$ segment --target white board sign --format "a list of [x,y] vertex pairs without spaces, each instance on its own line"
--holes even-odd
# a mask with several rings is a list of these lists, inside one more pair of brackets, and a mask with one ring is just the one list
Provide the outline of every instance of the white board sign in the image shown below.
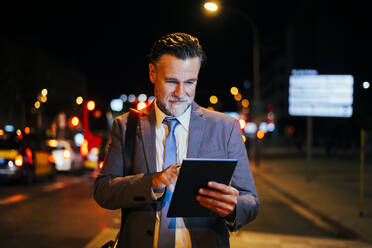
[[330,117],[351,117],[353,110],[352,106],[353,102],[353,82],[354,80],[352,75],[291,75],[289,82],[289,115],[294,116],[307,116]]

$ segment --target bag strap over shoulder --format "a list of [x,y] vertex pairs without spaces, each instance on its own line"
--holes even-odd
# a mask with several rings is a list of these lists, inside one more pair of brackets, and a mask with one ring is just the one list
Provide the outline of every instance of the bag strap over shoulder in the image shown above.
[[[126,131],[123,149],[123,158],[124,162],[123,167],[123,176],[129,175],[128,174],[128,168],[131,168],[132,163],[133,159],[133,154],[135,142],[136,135],[136,131],[138,123],[139,111],[136,110],[131,108],[129,113],[126,127]],[[115,240],[111,240],[108,242],[103,246],[100,248],[116,248],[118,245],[120,234],[121,232],[126,219],[125,216],[125,209],[122,209],[121,220],[121,225],[120,229],[115,238]]]
[[131,168],[133,158],[133,154],[136,135],[136,131],[138,123],[139,111],[135,110],[136,109],[131,108],[129,113],[127,122],[125,138],[124,145],[124,154],[123,152],[124,158],[123,174],[124,176],[128,175],[128,168]]

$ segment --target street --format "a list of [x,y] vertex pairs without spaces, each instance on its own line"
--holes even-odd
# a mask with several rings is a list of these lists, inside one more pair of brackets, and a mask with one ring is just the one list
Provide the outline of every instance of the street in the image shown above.
[[80,176],[59,175],[56,182],[42,181],[29,186],[10,184],[1,185],[0,202],[0,218],[2,247],[22,247],[26,245],[28,247],[82,247],[93,237],[102,230],[108,227],[114,227],[119,226],[118,211],[110,211],[102,209],[97,205],[92,197],[93,187],[93,178],[88,174]]
[[[27,245],[29,247],[54,247],[58,248],[67,247],[84,247],[98,235],[105,230],[112,230],[114,234],[120,225],[120,211],[104,210],[97,205],[92,197],[94,177],[91,172],[80,176],[72,175],[59,175],[56,182],[43,180],[28,186],[8,183],[1,185],[0,200],[0,220],[2,245],[9,247],[19,247]],[[292,205],[285,201],[262,180],[257,179],[256,184],[261,203],[261,207],[257,219],[245,227],[232,238],[232,247],[239,247],[244,244],[240,241],[247,237],[239,236],[243,233],[248,233],[252,236],[263,235],[262,240],[270,240],[270,237],[291,237],[324,238],[336,242],[344,237],[339,237],[331,231],[321,227],[302,215],[295,211]]]

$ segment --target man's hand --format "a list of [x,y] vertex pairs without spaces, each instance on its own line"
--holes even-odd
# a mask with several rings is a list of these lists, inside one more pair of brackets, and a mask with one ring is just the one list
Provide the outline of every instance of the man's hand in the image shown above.
[[231,213],[236,208],[237,200],[239,195],[239,191],[233,187],[215,182],[209,182],[208,185],[209,188],[203,188],[199,189],[199,193],[196,198],[201,205],[217,213],[221,217],[225,217]]
[[160,172],[156,173],[152,179],[152,184],[153,188],[162,188],[165,186],[169,188],[167,189],[174,189],[170,186],[173,185],[173,188],[177,179],[179,170],[178,171],[179,166],[175,165],[171,165],[166,169]]

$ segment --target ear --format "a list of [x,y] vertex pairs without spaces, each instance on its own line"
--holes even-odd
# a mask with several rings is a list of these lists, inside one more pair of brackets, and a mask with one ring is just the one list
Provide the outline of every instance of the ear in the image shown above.
[[156,68],[154,64],[153,63],[149,63],[149,73],[150,81],[154,84],[156,81]]

